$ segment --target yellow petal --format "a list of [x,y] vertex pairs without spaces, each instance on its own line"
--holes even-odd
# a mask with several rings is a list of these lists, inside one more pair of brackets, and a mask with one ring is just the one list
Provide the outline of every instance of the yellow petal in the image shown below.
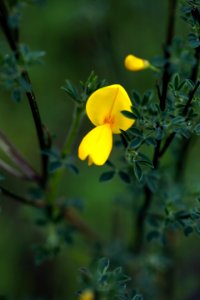
[[126,56],[124,63],[127,70],[132,71],[139,71],[147,68],[151,65],[150,64],[147,60],[142,59],[130,54],[131,55]]
[[98,126],[90,131],[83,139],[79,147],[78,151],[78,155],[81,160],[86,160],[84,159],[88,158],[88,164],[91,165],[93,163],[99,166],[104,164],[107,160],[109,156],[112,149],[112,132],[109,124],[103,124],[105,125]]
[[79,300],[93,300],[94,298],[94,293],[90,290],[87,290],[83,291],[79,297]]
[[94,92],[89,98],[86,105],[86,111],[89,118],[93,124],[97,126],[102,125],[107,123],[111,125],[112,133],[120,133],[120,129],[125,131],[133,125],[134,120],[129,119],[122,115],[121,111],[124,110],[131,111],[131,102],[129,97],[124,88],[121,85],[116,84],[101,88]]

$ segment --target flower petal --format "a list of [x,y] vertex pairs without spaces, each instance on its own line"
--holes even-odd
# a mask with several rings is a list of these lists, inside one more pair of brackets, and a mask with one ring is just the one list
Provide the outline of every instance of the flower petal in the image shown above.
[[89,98],[86,105],[86,111],[89,118],[93,124],[97,126],[102,125],[106,123],[110,124],[113,133],[120,133],[120,129],[126,130],[132,126],[135,120],[131,120],[122,115],[121,111],[124,110],[131,111],[131,102],[129,97],[124,88],[121,85],[115,84],[105,87],[101,88],[94,92]]
[[148,68],[150,65],[148,61],[137,57],[133,55],[130,54],[126,56],[124,63],[127,70],[132,71],[138,71]]
[[109,124],[105,124],[101,126],[98,126],[90,131],[83,139],[79,147],[78,151],[78,155],[81,160],[86,160],[84,159],[88,158],[88,164],[91,165],[93,163],[100,166],[104,164],[108,158],[112,149],[112,132]]

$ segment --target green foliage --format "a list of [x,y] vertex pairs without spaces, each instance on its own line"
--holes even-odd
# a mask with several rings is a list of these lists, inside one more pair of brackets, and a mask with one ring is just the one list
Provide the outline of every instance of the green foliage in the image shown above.
[[127,284],[130,280],[128,276],[123,273],[123,269],[120,267],[114,268],[116,269],[111,269],[109,259],[107,258],[102,258],[97,262],[93,263],[90,268],[83,268],[79,271],[81,271],[83,286],[83,290],[88,289],[92,290],[98,297],[105,297],[109,299],[132,300],[141,300],[143,299],[142,295],[138,294],[135,290],[128,293]]
[[88,98],[93,92],[102,87],[106,85],[106,81],[104,80],[99,80],[98,76],[92,71],[89,76],[87,80],[85,82],[81,81],[80,80],[81,89],[80,93],[78,90],[73,84],[70,80],[66,80],[65,85],[61,87],[70,97],[76,104],[80,105],[84,105]]

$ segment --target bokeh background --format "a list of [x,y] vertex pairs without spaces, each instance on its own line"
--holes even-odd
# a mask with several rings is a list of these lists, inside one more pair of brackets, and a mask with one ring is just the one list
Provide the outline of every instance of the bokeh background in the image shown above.
[[[61,88],[67,78],[78,84],[80,80],[85,80],[93,69],[100,78],[105,78],[109,84],[120,83],[130,92],[133,88],[142,92],[156,84],[154,74],[150,71],[131,73],[125,70],[123,64],[124,57],[130,53],[149,59],[162,54],[167,16],[167,1],[156,0],[152,1],[146,0],[48,0],[44,6],[28,6],[23,9],[20,41],[29,45],[32,50],[44,50],[46,54],[43,65],[31,68],[29,72],[37,99],[43,121],[48,127],[54,138],[54,143],[57,148],[62,146],[72,119],[73,103]],[[79,268],[85,266],[90,260],[89,242],[85,240],[77,234],[73,244],[64,246],[58,256],[51,261],[47,261],[39,266],[35,266],[34,259],[33,245],[46,240],[47,229],[40,230],[35,226],[36,214],[32,209],[22,207],[8,199],[2,198],[1,205],[2,209],[0,217],[0,294],[6,296],[10,299],[76,299],[75,293],[79,287],[78,276]],[[60,193],[69,198],[83,200],[84,208],[82,215],[85,219],[96,231],[100,231],[102,236],[109,241],[112,234],[112,222],[115,211],[114,200],[126,197],[128,186],[117,178],[107,183],[99,183],[99,177],[106,168],[88,167],[86,162],[79,162],[76,156],[78,144],[83,136],[92,125],[85,119],[74,144],[73,154],[80,169],[78,176],[66,171],[61,188]],[[36,169],[40,169],[39,151],[34,127],[31,114],[25,98],[19,105],[12,101],[7,94],[2,93],[0,104],[0,127],[23,153]],[[198,254],[199,246],[195,236],[187,238],[180,236],[177,240],[176,246],[177,266],[176,272],[177,282],[177,299],[199,299],[186,297],[198,288],[199,278]],[[198,159],[199,153],[197,142],[192,149],[187,164],[185,179],[186,186],[198,185],[200,164]],[[121,213],[122,239],[128,241],[130,234],[132,223],[130,214],[124,209]],[[7,175],[5,185],[22,194],[26,192],[27,186]],[[178,17],[176,31],[178,35],[186,36],[187,30],[185,23]],[[170,164],[170,154],[166,160]],[[114,152],[111,160],[117,157]],[[133,195],[136,202],[138,196]],[[2,43],[4,38],[0,35]],[[184,290],[182,285],[184,279]]]

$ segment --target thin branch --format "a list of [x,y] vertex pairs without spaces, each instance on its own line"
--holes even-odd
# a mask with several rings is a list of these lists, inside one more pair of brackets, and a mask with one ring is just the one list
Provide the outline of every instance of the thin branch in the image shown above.
[[8,42],[10,47],[17,57],[17,60],[19,56],[18,51],[18,47],[16,42],[15,41],[13,33],[8,24],[8,17],[9,17],[8,13],[7,8],[4,1],[2,0],[0,0],[0,24],[5,36],[6,36]]
[[[26,93],[32,113],[36,129],[40,147],[41,152],[42,166],[43,171],[42,178],[42,185],[45,186],[46,184],[47,178],[47,174],[48,156],[43,152],[47,149],[45,138],[43,127],[39,111],[34,93],[31,86],[31,90],[27,92]],[[18,41],[15,41],[14,36],[14,34],[9,26],[8,21],[9,14],[4,0],[0,0],[0,24],[4,33],[5,36],[11,49],[14,53],[17,60],[18,60],[20,56],[19,54]],[[28,74],[27,71],[23,71],[22,76],[24,79],[26,81],[31,85],[30,79]]]
[[191,105],[192,99],[193,101],[194,96],[200,85],[200,81],[198,80],[196,84],[195,85],[195,86],[191,92],[190,92],[187,103],[186,104],[183,111],[183,115],[186,116]]
[[168,148],[171,144],[176,134],[174,131],[173,134],[172,132],[166,140],[165,143],[161,149],[159,155],[161,157],[162,157]]
[[[39,110],[37,104],[35,95],[31,86],[31,91],[27,91],[26,93],[32,113],[36,129],[40,147],[42,162],[43,172],[42,177],[43,181],[42,183],[44,187],[46,184],[48,173],[47,174],[48,164],[48,155],[46,155],[45,151],[47,148],[44,133],[44,131],[40,115]],[[25,71],[22,72],[22,77],[30,84],[31,84],[29,76],[27,72]]]
[[[55,209],[58,209],[62,214],[65,220],[71,224],[74,228],[89,240],[98,241],[98,243],[103,244],[102,238],[94,231],[81,219],[73,208],[68,208],[61,206],[56,206]],[[0,192],[5,196],[21,204],[23,204],[34,207],[38,209],[47,209],[48,206],[44,201],[40,200],[33,200],[27,199],[16,194],[10,191],[3,187],[0,187]]]
[[[139,211],[136,222],[136,233],[133,246],[133,249],[135,253],[139,253],[141,249],[143,241],[144,235],[144,228],[146,216],[149,209],[151,205],[153,195],[151,191],[147,185],[145,185],[144,188],[144,201]],[[158,140],[155,149],[154,153],[153,162],[154,169],[157,169],[159,165],[159,154],[161,142],[161,140]]]
[[17,203],[25,204],[29,206],[31,206],[37,208],[44,208],[45,206],[45,204],[41,201],[34,200],[30,200],[15,194],[15,193],[12,192],[3,187],[0,187],[0,192],[4,195],[15,201],[19,202]]
[[0,131],[0,147],[7,156],[17,165],[24,174],[26,178],[40,182],[41,178],[40,177],[37,173],[29,164],[23,157],[22,155],[16,148],[8,139],[2,131]]
[[[197,84],[196,82],[195,86],[191,92],[189,93],[188,100],[183,110],[183,115],[186,116],[187,116],[188,111],[191,105],[192,101],[194,98],[195,94],[198,89],[200,85],[200,81],[197,81]],[[162,157],[168,148],[170,146],[176,135],[176,134],[174,131],[173,134],[172,132],[166,140],[165,143],[160,151],[159,156],[160,157]]]
[[27,178],[18,170],[5,162],[4,160],[0,159],[0,169],[2,169],[8,173],[18,178],[23,179],[30,179],[28,178]]

